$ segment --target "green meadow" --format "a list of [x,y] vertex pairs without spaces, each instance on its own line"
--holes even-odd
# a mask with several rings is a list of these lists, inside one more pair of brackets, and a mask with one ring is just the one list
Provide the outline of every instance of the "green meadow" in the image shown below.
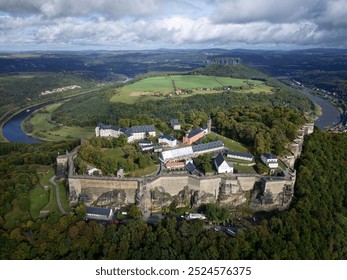
[[[192,90],[192,94],[212,94],[220,92],[224,90],[224,88],[229,88],[235,91],[240,91],[258,93],[263,92],[268,93],[272,93],[272,87],[268,86],[263,82],[258,80],[251,80],[226,77],[221,77],[202,75],[166,75],[164,76],[150,77],[134,82],[116,90],[115,94],[111,98],[111,102],[122,102],[130,104],[143,100],[163,98],[173,93],[175,89],[178,90]],[[182,95],[178,97],[190,96],[188,95]]]
[[223,142],[226,148],[227,148],[231,151],[244,153],[248,153],[249,152],[247,148],[247,147],[236,141],[221,135],[214,132],[211,132],[204,137],[210,141],[215,141],[219,140]]
[[56,103],[54,104],[48,105],[40,110],[36,111],[33,115],[28,121],[32,125],[33,129],[30,133],[33,136],[40,139],[48,141],[57,141],[73,139],[80,138],[85,138],[94,136],[94,128],[88,127],[72,127],[53,123],[51,119],[52,112],[64,103]]

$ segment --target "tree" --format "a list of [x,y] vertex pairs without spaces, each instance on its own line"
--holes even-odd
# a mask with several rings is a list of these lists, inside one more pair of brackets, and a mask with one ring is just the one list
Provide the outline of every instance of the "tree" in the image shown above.
[[138,218],[141,217],[141,212],[138,206],[137,206],[133,204],[133,205],[130,206],[129,211],[129,215],[134,218]]

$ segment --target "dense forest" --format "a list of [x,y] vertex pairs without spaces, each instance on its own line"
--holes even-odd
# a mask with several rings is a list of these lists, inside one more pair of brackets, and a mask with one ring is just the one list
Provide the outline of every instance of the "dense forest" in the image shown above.
[[[61,98],[88,89],[97,83],[94,81],[85,79],[78,74],[68,73],[53,74],[47,73],[28,73],[26,74],[18,75],[0,76],[0,95],[1,99],[0,112],[0,116],[10,110],[14,108],[31,106],[37,103],[42,102],[56,98]],[[40,93],[48,90],[51,91],[58,88],[69,86],[76,85],[81,86],[81,89],[77,89],[41,96]]]
[[203,223],[198,221],[179,221],[173,216],[153,224],[148,224],[140,219],[133,219],[127,224],[104,226],[95,222],[85,222],[83,218],[85,211],[83,206],[78,206],[73,214],[62,216],[57,213],[52,213],[46,218],[21,220],[11,226],[6,221],[7,215],[12,209],[13,203],[23,191],[29,190],[37,183],[35,171],[29,165],[38,161],[42,164],[52,164],[55,152],[72,148],[76,143],[66,142],[53,144],[45,143],[30,145],[8,144],[0,144],[0,216],[0,259],[347,259],[347,161],[347,134],[330,134],[317,131],[306,138],[302,155],[298,163],[298,173],[293,204],[288,211],[264,215],[258,212],[259,224],[239,232],[235,238],[228,236],[224,233],[205,229]]
[[254,154],[271,153],[278,155],[283,155],[286,151],[286,145],[288,144],[296,138],[299,127],[305,123],[305,119],[299,111],[285,107],[274,107],[276,108],[257,106],[259,107],[237,107],[232,110],[221,110],[216,113],[216,115],[212,115],[213,123],[221,134],[238,141],[249,147],[253,152]]

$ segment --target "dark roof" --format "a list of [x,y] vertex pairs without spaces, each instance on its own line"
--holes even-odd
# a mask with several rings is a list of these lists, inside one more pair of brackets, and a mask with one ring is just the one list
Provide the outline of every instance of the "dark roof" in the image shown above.
[[273,154],[267,153],[263,153],[265,154],[261,154],[267,159],[277,159]]
[[245,157],[248,158],[253,159],[253,155],[252,154],[244,153],[236,152],[232,151],[229,151],[225,154],[229,155],[241,157]]
[[202,132],[204,131],[200,128],[197,128],[195,129],[188,134],[188,138],[191,138],[201,133]]
[[178,125],[179,124],[179,120],[177,119],[171,119],[171,122],[170,120],[171,125]]
[[193,163],[189,162],[186,164],[186,167],[189,173],[192,174],[198,171],[197,170],[197,169]]
[[98,215],[109,216],[110,214],[111,209],[106,208],[90,207],[86,207],[86,212],[87,214]]
[[154,128],[153,125],[143,125],[141,126],[132,126],[129,130],[133,133],[152,132],[156,130]]
[[119,128],[112,125],[106,125],[100,122],[99,122],[97,126],[101,129],[109,129],[118,130]]
[[224,143],[222,141],[218,140],[218,141],[211,142],[203,144],[200,144],[192,146],[193,152],[203,151],[206,150],[222,147],[224,147]]
[[161,139],[166,139],[170,141],[172,141],[176,140],[176,138],[172,136],[168,135],[161,135],[158,140]]
[[222,165],[222,164],[225,160],[222,154],[220,152],[215,159],[215,162],[218,167]]
[[122,132],[128,137],[132,136],[132,131],[129,129],[122,128],[121,131]]

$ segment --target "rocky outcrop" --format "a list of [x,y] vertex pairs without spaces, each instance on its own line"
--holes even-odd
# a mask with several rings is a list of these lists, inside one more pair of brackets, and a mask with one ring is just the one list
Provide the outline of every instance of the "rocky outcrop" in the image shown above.
[[247,202],[246,196],[246,192],[242,189],[240,185],[236,184],[225,184],[221,183],[219,191],[218,200],[219,205],[223,205],[222,206],[231,208],[239,206]]
[[120,208],[121,206],[125,206],[129,204],[127,196],[125,190],[115,190],[107,192],[106,192],[99,196],[95,202],[96,206],[103,207],[107,206],[109,208]]

